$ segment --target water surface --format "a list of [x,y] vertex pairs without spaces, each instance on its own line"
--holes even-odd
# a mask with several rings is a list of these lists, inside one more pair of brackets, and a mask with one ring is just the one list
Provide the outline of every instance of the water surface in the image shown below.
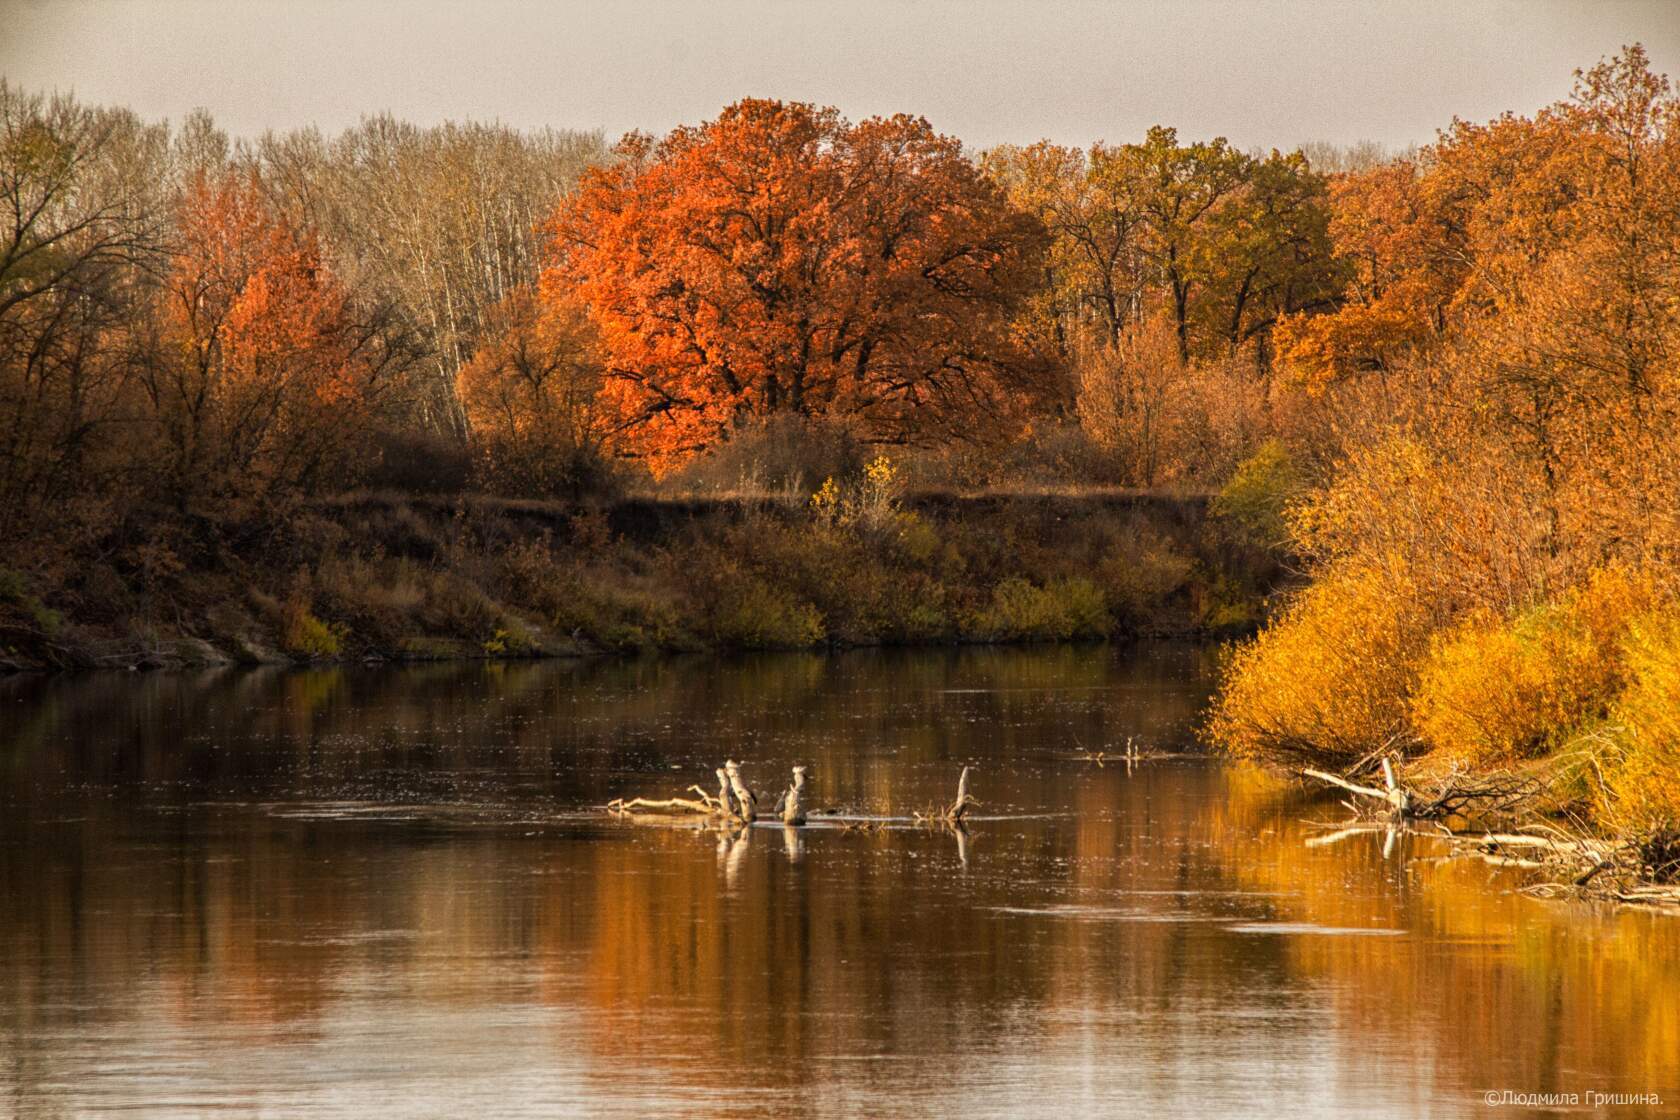
[[[1518,894],[1508,871],[1439,859],[1426,838],[1367,834],[1320,842],[1341,808],[1192,753],[1209,656],[1191,647],[790,654],[745,658],[0,679],[0,1113],[283,1116],[848,1115],[1456,1116],[1486,1114],[1484,1094],[1659,1093],[1670,1105],[1605,1114],[1664,1113],[1680,1103],[1680,921],[1640,912],[1547,903]],[[676,795],[728,757],[746,759],[749,780],[773,788],[794,761],[809,764],[816,804],[897,819],[951,796],[961,764],[976,763],[977,818],[964,834],[897,823],[876,831],[762,826],[735,836],[681,822],[615,820],[595,808],[616,794]],[[1173,757],[1095,765],[1081,751],[1123,751],[1126,741]]]

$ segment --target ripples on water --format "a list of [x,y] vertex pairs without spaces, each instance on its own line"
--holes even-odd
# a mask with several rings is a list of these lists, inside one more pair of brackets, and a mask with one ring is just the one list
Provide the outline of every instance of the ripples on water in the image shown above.
[[[1457,1116],[1480,1112],[1483,1092],[1655,1092],[1680,1106],[1680,922],[1647,914],[1546,904],[1511,893],[1512,880],[1480,864],[1436,862],[1426,839],[1368,834],[1308,847],[1339,808],[1201,757],[1096,767],[1076,755],[1136,738],[1159,751],[1186,751],[1207,686],[1205,653],[1170,647],[978,650],[603,663],[0,679],[0,1115],[69,1116],[118,1109],[158,1115],[886,1115]],[[733,839],[680,821],[651,826],[612,820],[591,808],[620,793],[671,796],[730,756],[746,759],[749,780],[773,790],[794,761],[810,764],[815,803],[895,818],[950,797],[960,764],[974,761],[981,808],[967,836],[900,825],[873,832],[761,826]]]

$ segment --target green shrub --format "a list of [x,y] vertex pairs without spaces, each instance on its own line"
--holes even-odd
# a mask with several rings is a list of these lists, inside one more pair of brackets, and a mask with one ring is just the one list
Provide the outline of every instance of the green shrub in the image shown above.
[[910,563],[920,566],[929,565],[940,557],[943,547],[939,532],[923,518],[914,513],[901,513],[897,520],[897,534],[894,542],[896,554]]
[[1093,581],[1082,577],[1058,578],[1039,586],[1021,577],[1009,577],[994,587],[991,603],[975,614],[970,629],[977,636],[993,640],[1058,640],[1101,638],[1111,634],[1113,623],[1103,592]]
[[727,646],[746,649],[782,649],[805,648],[820,643],[825,637],[822,615],[815,607],[798,601],[786,593],[757,578],[748,577],[735,582],[713,614],[711,629],[716,640]]
[[551,625],[563,633],[580,637],[604,649],[627,652],[657,649],[690,649],[697,644],[683,623],[683,613],[668,589],[649,585],[641,577],[611,573],[583,573],[569,580],[552,599]]
[[1248,458],[1239,464],[1232,476],[1210,504],[1210,514],[1226,526],[1235,538],[1247,544],[1268,549],[1282,549],[1289,537],[1284,511],[1302,489],[1301,475],[1283,442],[1273,438],[1266,441]]
[[10,605],[20,609],[39,632],[49,639],[57,636],[63,625],[63,618],[59,612],[48,607],[30,591],[27,579],[17,571],[0,568],[0,605]]
[[1194,565],[1193,558],[1173,550],[1169,544],[1153,533],[1143,533],[1120,542],[1100,560],[1097,570],[1109,602],[1117,615],[1130,625],[1137,626],[1159,610],[1167,599],[1187,585]]
[[281,642],[284,649],[295,656],[310,658],[328,658],[337,656],[341,651],[345,633],[342,627],[329,625],[311,613],[306,602],[294,596],[284,606]]
[[490,657],[529,657],[541,652],[540,644],[530,632],[516,621],[510,619],[502,626],[497,628],[491,637],[482,643],[483,652]]
[[1206,582],[1200,589],[1200,609],[1197,616],[1201,626],[1207,631],[1214,633],[1240,633],[1249,631],[1259,623],[1263,613],[1264,601],[1250,589],[1239,582],[1220,575]]

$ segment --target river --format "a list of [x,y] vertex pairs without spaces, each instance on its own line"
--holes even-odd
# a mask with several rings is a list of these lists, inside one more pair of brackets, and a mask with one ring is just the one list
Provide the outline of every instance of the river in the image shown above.
[[[422,666],[11,677],[0,681],[0,1115],[284,1116],[871,1115],[1242,1117],[1540,1115],[1591,1112],[1592,1094],[1655,1094],[1663,1105],[1609,1105],[1606,1116],[1680,1110],[1680,921],[1644,912],[1534,900],[1508,870],[1442,858],[1427,837],[1366,833],[1326,842],[1338,804],[1199,753],[1194,729],[1210,685],[1211,651],[1177,644]],[[673,796],[729,757],[745,760],[747,780],[774,792],[795,762],[809,765],[814,804],[896,819],[952,796],[960,766],[972,762],[978,806],[965,834],[896,820],[867,831],[820,819],[798,832],[763,824],[734,837],[681,820],[616,819],[596,807],[615,795]],[[1089,761],[1081,751],[1123,752],[1128,738],[1151,759]]]

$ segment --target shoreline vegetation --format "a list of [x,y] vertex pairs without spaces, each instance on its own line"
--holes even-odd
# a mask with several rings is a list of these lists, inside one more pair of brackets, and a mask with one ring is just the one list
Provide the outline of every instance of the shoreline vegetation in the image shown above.
[[1367,248],[1364,292],[1339,310],[1301,324],[1293,358],[1329,380],[1364,381],[1396,405],[1288,507],[1283,520],[1308,582],[1229,657],[1208,727],[1209,739],[1237,753],[1374,789],[1378,765],[1400,769],[1416,803],[1423,788],[1458,790],[1457,809],[1436,814],[1450,829],[1482,834],[1487,854],[1545,864],[1558,894],[1674,903],[1680,872],[1680,346],[1680,100],[1635,50],[1579,74],[1572,96],[1530,117],[1509,114],[1482,126],[1458,121],[1416,159],[1364,184],[1342,233]]
[[1230,648],[1205,734],[1237,756],[1368,787],[1385,762],[1410,791],[1521,787],[1524,796],[1471,798],[1454,819],[1513,835],[1534,822],[1612,839],[1619,867],[1663,883],[1680,871],[1680,468],[1680,99],[1637,44],[1578,73],[1566,97],[1531,114],[1447,123],[1431,145],[1395,154],[1366,145],[1252,153],[1157,126],[1130,143],[1004,145],[978,154],[910,114],[851,121],[821,105],[747,98],[662,137],[537,132],[454,122],[426,129],[378,116],[331,138],[311,129],[233,141],[202,113],[173,126],[0,84],[0,179],[15,219],[0,229],[0,660],[12,667],[440,657],[1253,633]]
[[284,532],[228,533],[182,569],[183,577],[136,590],[111,568],[85,569],[47,606],[12,572],[0,579],[7,668],[172,668],[207,664],[484,659],[895,645],[1072,641],[1230,633],[1255,625],[1277,565],[1208,511],[1208,497],[1117,490],[1054,494],[898,494],[889,467],[876,465],[873,483],[799,495],[625,497],[607,504],[368,493],[319,500],[289,516]]

